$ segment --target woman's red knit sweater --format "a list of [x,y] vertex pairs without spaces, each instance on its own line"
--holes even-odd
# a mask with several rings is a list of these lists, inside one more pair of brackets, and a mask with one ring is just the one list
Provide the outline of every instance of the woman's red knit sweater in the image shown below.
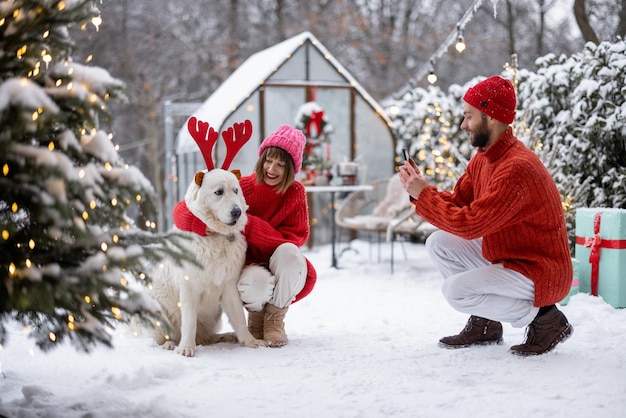
[[553,179],[537,156],[517,139],[510,129],[485,151],[479,150],[469,163],[466,172],[459,179],[453,192],[440,192],[431,186],[424,189],[416,201],[416,213],[437,227],[466,239],[483,238],[482,250],[484,258],[495,264],[502,263],[505,267],[516,271],[533,280],[535,287],[535,306],[541,307],[556,303],[563,299],[570,290],[573,274],[566,227],[560,196]]
[[[256,174],[251,174],[240,179],[241,190],[249,207],[247,213],[248,220],[244,232],[248,246],[246,257],[246,264],[255,264],[268,263],[271,256],[278,246],[284,243],[292,243],[299,247],[303,246],[307,241],[310,231],[305,187],[297,181],[283,194],[277,193],[274,188],[264,183],[256,184]],[[174,222],[179,229],[196,232],[201,235],[205,235],[206,225],[191,213],[182,199],[174,208],[173,215]],[[300,300],[312,291],[317,277],[314,267],[307,258],[307,266],[308,270],[305,286],[297,296],[294,302]]]

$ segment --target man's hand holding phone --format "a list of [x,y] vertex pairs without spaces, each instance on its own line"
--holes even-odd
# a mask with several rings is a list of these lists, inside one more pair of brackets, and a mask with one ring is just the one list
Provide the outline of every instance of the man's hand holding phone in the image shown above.
[[417,199],[422,190],[429,185],[428,181],[421,173],[419,168],[414,160],[409,155],[408,151],[405,147],[402,151],[405,161],[404,165],[400,167],[400,177],[402,185],[413,199]]

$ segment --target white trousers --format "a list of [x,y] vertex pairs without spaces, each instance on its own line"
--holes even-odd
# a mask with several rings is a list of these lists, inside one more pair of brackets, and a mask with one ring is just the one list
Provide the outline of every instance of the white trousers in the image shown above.
[[505,268],[502,264],[492,264],[482,256],[482,239],[466,240],[444,231],[439,230],[430,235],[426,242],[426,247],[435,265],[445,278],[442,287],[443,295],[453,308],[464,313],[502,322],[508,322],[515,328],[525,327],[534,319],[539,310],[534,304],[534,282],[517,271]]
[[238,288],[242,302],[248,310],[258,312],[262,310],[267,302],[279,308],[283,308],[290,305],[298,294],[304,287],[307,275],[307,265],[306,260],[296,245],[290,243],[286,243],[279,246],[274,252],[270,259],[267,267],[259,265],[249,265],[244,267],[238,283]]

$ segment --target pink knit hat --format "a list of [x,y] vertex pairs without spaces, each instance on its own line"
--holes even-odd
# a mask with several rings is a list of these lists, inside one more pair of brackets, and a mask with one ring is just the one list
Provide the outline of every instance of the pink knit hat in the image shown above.
[[294,161],[295,173],[299,172],[302,166],[303,152],[306,141],[306,138],[301,130],[295,128],[288,125],[281,125],[278,129],[267,137],[262,143],[259,148],[259,157],[266,148],[271,146],[281,148],[289,153]]
[[513,85],[509,80],[499,76],[492,76],[469,88],[463,98],[464,101],[491,117],[499,121],[507,124],[511,124],[515,118],[516,108],[516,97]]

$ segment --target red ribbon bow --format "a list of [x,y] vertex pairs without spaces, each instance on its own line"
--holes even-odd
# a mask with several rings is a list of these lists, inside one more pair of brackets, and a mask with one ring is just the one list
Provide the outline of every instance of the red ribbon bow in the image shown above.
[[311,131],[311,127],[314,126],[318,137],[322,132],[322,126],[324,111],[312,111],[308,121],[307,122],[305,129],[307,136],[312,137]]
[[600,230],[602,212],[595,213],[594,222],[594,236],[590,238],[576,236],[576,244],[583,245],[587,248],[590,248],[589,262],[591,265],[591,294],[597,296],[599,266],[600,260],[600,248],[617,249],[626,249],[626,240],[620,240],[602,239],[599,234]]

